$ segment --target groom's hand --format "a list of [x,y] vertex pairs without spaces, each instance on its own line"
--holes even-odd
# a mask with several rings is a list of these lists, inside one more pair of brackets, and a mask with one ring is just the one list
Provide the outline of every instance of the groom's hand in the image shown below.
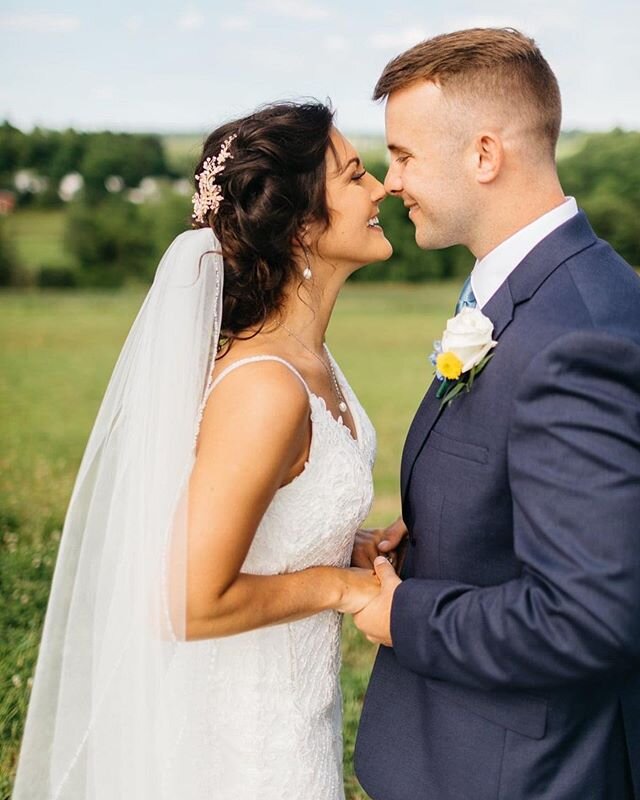
[[374,568],[381,585],[381,590],[373,600],[360,611],[353,616],[354,621],[359,630],[363,633],[370,642],[387,646],[392,646],[390,623],[391,607],[394,593],[398,585],[402,582],[396,573],[393,567],[386,557],[378,556],[374,562]]
[[382,529],[360,529],[356,535],[351,562],[351,566],[369,569],[373,568],[375,559],[382,553],[386,555],[393,566],[397,566],[397,558],[396,549],[407,534],[407,528],[400,516],[396,521],[386,528]]

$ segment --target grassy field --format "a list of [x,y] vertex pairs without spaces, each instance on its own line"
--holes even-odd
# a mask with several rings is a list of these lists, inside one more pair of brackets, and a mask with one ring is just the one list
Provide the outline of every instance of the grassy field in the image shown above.
[[[0,800],[8,798],[42,623],[65,510],[83,448],[115,359],[142,299],[142,293],[0,293],[0,577]],[[358,286],[347,286],[339,300],[327,339],[377,428],[379,439],[375,476],[377,497],[370,523],[383,524],[393,520],[399,511],[398,474],[402,442],[411,417],[432,375],[426,358],[454,303],[457,285],[401,286]],[[358,717],[374,650],[347,621],[344,632],[345,778],[349,800],[365,798],[353,775],[350,763]]]

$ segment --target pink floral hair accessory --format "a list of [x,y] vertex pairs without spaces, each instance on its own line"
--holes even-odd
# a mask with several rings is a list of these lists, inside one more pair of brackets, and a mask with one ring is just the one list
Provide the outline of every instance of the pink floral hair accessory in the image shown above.
[[225,162],[233,157],[229,149],[231,142],[237,138],[237,134],[231,134],[223,143],[217,156],[213,158],[209,157],[204,161],[202,171],[195,176],[198,187],[198,191],[193,194],[192,201],[194,209],[192,217],[200,223],[204,222],[208,212],[211,211],[215,214],[224,198],[220,187],[216,182],[216,176],[225,169]]

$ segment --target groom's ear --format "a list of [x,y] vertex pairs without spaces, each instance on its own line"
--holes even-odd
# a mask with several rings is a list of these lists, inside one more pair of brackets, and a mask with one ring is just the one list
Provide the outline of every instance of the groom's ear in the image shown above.
[[497,178],[504,160],[504,151],[503,144],[499,136],[494,133],[486,132],[477,136],[474,142],[473,155],[473,162],[476,180],[480,183],[485,184],[492,182]]

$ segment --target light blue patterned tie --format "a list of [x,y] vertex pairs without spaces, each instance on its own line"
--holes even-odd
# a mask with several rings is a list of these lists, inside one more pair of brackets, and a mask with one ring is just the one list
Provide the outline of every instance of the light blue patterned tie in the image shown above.
[[478,305],[471,285],[471,274],[466,280],[461,290],[455,310],[455,315],[457,315],[465,307],[474,308]]

